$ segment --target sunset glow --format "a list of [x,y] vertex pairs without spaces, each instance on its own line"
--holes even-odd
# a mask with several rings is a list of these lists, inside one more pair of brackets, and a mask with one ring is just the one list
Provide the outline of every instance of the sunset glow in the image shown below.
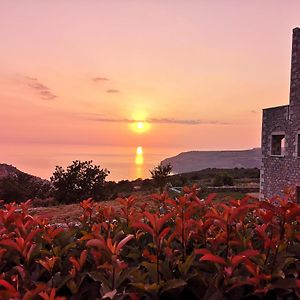
[[[5,0],[0,2],[0,27],[1,45],[0,66],[0,162],[12,164],[29,173],[49,179],[56,164],[67,163],[79,158],[93,161],[112,170],[108,179],[133,177],[136,165],[144,166],[144,176],[149,176],[149,168],[145,166],[150,160],[150,148],[154,153],[150,161],[158,164],[162,159],[190,150],[228,150],[260,147],[261,137],[261,108],[280,105],[288,102],[290,60],[291,29],[299,25],[300,2],[295,0],[289,2],[276,0],[230,1],[149,1],[145,0],[99,1],[13,1]],[[142,145],[147,154],[137,153],[137,145]],[[117,174],[120,165],[129,168]],[[126,155],[120,150],[122,146],[127,149]]]
[[138,122],[134,122],[131,124],[131,128],[135,133],[139,133],[140,134],[146,132],[150,129],[150,124],[148,122],[140,121],[136,121]]

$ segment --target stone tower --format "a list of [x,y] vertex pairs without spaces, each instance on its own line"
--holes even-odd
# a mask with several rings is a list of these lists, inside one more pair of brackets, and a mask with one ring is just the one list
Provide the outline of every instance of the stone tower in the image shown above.
[[300,28],[294,28],[293,33],[291,69],[290,96],[289,105],[269,108],[263,110],[262,137],[262,164],[261,171],[260,194],[260,198],[269,198],[278,195],[282,195],[285,189],[290,188],[294,191],[298,202],[300,202]]
[[295,28],[293,31],[292,53],[291,68],[291,74],[290,95],[290,111],[291,119],[293,119],[299,117],[300,105],[300,28]]

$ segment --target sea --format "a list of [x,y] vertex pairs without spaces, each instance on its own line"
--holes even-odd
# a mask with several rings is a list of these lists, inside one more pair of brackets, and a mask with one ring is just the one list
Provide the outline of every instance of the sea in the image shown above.
[[111,181],[132,180],[139,178],[150,178],[151,175],[149,170],[156,166],[164,159],[178,154],[185,149],[178,148],[144,147],[141,145],[134,147],[102,146],[70,145],[42,145],[22,144],[6,145],[0,144],[0,163],[6,163],[14,166],[22,171],[48,180],[55,170],[55,166],[61,166],[65,168],[75,160],[92,160],[94,164],[98,165],[110,171],[110,173],[105,180]]

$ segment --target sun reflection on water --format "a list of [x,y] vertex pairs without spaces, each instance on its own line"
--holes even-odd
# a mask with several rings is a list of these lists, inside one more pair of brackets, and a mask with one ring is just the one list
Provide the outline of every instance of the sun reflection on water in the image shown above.
[[144,162],[143,149],[141,146],[138,146],[136,149],[135,164],[135,168],[136,178],[143,178],[144,172],[143,166]]
[[143,148],[140,146],[138,146],[136,150],[135,163],[137,165],[142,165],[144,162],[143,152]]

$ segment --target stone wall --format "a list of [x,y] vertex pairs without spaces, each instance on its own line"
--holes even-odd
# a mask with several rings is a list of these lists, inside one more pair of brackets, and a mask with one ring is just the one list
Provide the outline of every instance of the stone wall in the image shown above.
[[[266,197],[269,198],[278,194],[282,196],[285,188],[292,188],[296,186],[300,186],[300,157],[297,156],[297,134],[300,133],[300,116],[296,119],[293,120],[289,118],[289,106],[281,106],[283,107],[272,108],[263,110],[262,141],[262,156],[261,179],[261,187],[260,192],[262,198]],[[272,133],[283,133],[285,136],[285,149],[282,156],[275,156],[271,155],[271,143]]]

